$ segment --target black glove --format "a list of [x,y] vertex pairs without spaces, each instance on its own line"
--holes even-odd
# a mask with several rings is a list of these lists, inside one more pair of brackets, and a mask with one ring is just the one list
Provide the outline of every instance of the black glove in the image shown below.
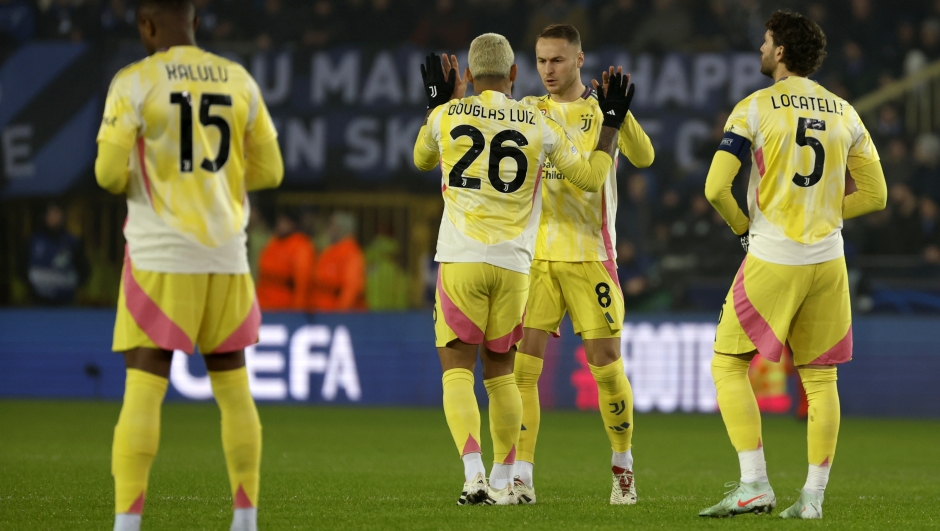
[[449,79],[445,82],[441,57],[431,52],[426,58],[425,64],[421,66],[421,73],[425,90],[428,100],[428,109],[433,109],[449,101],[454,91],[457,76],[455,70],[452,68],[449,75]]
[[619,73],[616,73],[609,77],[609,84],[605,95],[602,88],[597,91],[597,98],[601,109],[603,113],[603,126],[607,126],[619,129],[626,117],[635,91],[635,85],[631,83],[627,87],[627,77]]
[[741,244],[746,254],[748,252],[749,248],[749,230],[743,234],[739,236]]

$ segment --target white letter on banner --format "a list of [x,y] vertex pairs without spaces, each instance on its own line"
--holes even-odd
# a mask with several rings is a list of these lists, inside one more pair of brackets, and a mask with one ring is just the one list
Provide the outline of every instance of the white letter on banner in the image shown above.
[[658,328],[658,352],[651,352],[653,360],[650,365],[654,367],[657,383],[656,404],[659,411],[669,413],[675,411],[678,405],[679,399],[679,335],[676,326],[672,323],[663,323]]
[[3,130],[2,137],[2,143],[4,155],[4,170],[7,177],[12,179],[33,177],[36,168],[29,159],[31,155],[31,148],[29,143],[32,139],[33,131],[33,125],[12,125]]
[[632,384],[634,391],[634,404],[637,412],[649,412],[654,408],[656,395],[655,382],[656,375],[654,367],[651,367],[652,358],[656,355],[656,342],[655,331],[652,325],[644,322],[635,326],[631,339],[632,361],[631,365],[634,378]]
[[298,329],[293,335],[290,342],[290,395],[297,400],[307,400],[310,395],[310,373],[322,373],[326,370],[327,362],[326,354],[320,351],[312,351],[313,348],[325,348],[329,346],[331,333],[326,325],[308,325]]
[[386,124],[386,150],[385,163],[388,170],[398,170],[403,160],[409,169],[416,170],[413,160],[414,140],[417,136],[423,121],[420,117],[406,122],[404,118],[392,117]]
[[352,104],[356,100],[359,81],[359,72],[360,56],[359,51],[349,51],[342,55],[338,66],[334,66],[328,52],[318,52],[312,57],[311,82],[311,101],[316,105],[324,104],[330,92],[342,91],[344,104]]
[[282,352],[278,350],[258,350],[258,347],[281,347],[286,346],[288,339],[288,328],[283,325],[261,325],[259,332],[259,341],[257,345],[250,346],[245,349],[246,364],[251,392],[254,397],[259,399],[280,400],[287,398],[287,387],[283,378],[259,377],[256,373],[280,373],[284,371],[285,365],[285,358]]
[[299,171],[302,159],[310,170],[319,170],[324,167],[326,159],[326,119],[320,118],[313,119],[308,130],[302,119],[296,118],[287,119],[285,147],[287,169]]
[[715,412],[718,408],[716,392],[711,371],[711,362],[714,355],[714,343],[717,325],[713,324],[701,324],[697,343],[698,357],[698,386],[697,393],[698,411],[703,412]]
[[688,83],[684,64],[680,57],[676,54],[670,54],[666,59],[660,72],[660,76],[657,82],[654,103],[657,107],[661,107],[673,101],[680,106],[687,106],[689,102]]
[[694,82],[693,95],[693,100],[696,105],[702,105],[706,104],[712,91],[720,87],[727,81],[728,71],[727,61],[725,57],[719,54],[711,53],[704,53],[696,56],[694,63],[693,78]]
[[348,168],[354,171],[363,171],[374,169],[380,162],[382,148],[378,139],[374,138],[379,129],[380,124],[378,119],[366,117],[353,119],[347,126],[345,137],[346,143],[350,150],[345,157],[345,163]]
[[332,344],[322,390],[322,397],[330,402],[335,399],[339,387],[343,388],[348,399],[352,401],[358,401],[361,397],[361,391],[350,334],[345,326],[337,326],[334,332]]
[[188,363],[189,357],[183,351],[177,350],[173,353],[170,372],[170,381],[175,389],[186,398],[197,400],[205,400],[213,397],[210,379],[208,375],[200,377],[194,377],[189,371]]
[[732,63],[731,83],[729,85],[729,103],[736,104],[747,95],[757,89],[766,86],[768,82],[766,77],[760,71],[760,59],[758,55],[753,53],[739,53],[734,56]]
[[680,349],[679,357],[680,373],[680,407],[683,412],[692,412],[696,411],[697,384],[699,371],[698,366],[698,348],[700,325],[692,323],[681,323],[679,327]]
[[380,99],[386,99],[390,104],[397,105],[402,103],[403,93],[396,65],[391,54],[387,52],[382,52],[377,55],[363,88],[362,102],[368,104]]
[[268,84],[268,73],[269,55],[264,53],[256,53],[252,59],[252,75],[258,84],[267,105],[277,105],[285,101],[289,97],[291,86],[291,70],[292,64],[290,52],[280,52],[275,59],[275,72],[273,85]]

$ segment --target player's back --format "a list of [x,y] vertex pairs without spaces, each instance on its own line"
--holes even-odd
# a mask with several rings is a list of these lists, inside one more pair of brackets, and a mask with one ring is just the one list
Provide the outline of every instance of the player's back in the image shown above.
[[[128,184],[129,221],[125,231],[134,261],[161,262],[152,269],[180,271],[179,261],[159,257],[176,252],[194,254],[195,269],[225,272],[244,269],[238,248],[244,245],[244,227],[247,219],[245,175],[246,166],[245,151],[246,142],[264,143],[276,137],[256,83],[240,65],[193,46],[175,46],[127,67],[116,75],[109,92],[105,123],[98,140],[119,143],[136,127],[136,140],[131,159],[132,176]],[[233,256],[238,256],[236,268],[230,262]],[[220,250],[214,254],[200,251]]]
[[[552,129],[535,106],[523,104],[495,91],[485,91],[480,95],[451,101],[434,112],[429,119],[432,137],[439,143],[445,211],[437,253],[442,260],[469,261],[470,256],[484,256],[486,262],[527,273],[537,231],[541,204],[539,188],[542,164],[561,130],[557,125]],[[466,256],[468,260],[452,260],[446,256]]]
[[759,257],[778,263],[818,263],[842,255],[842,200],[844,196],[846,170],[877,160],[878,156],[869,136],[855,110],[846,102],[810,79],[794,76],[779,81],[770,87],[756,92],[738,104],[729,120],[727,131],[743,136],[752,142],[753,165],[749,190],[749,207],[752,211],[751,250]]

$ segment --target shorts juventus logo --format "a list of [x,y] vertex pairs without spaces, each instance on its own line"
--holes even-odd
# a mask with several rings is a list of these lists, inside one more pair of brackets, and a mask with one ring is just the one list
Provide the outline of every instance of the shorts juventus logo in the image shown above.
[[581,116],[581,124],[582,122],[581,130],[585,132],[590,130],[593,122],[594,116],[593,114],[585,114]]
[[608,404],[613,407],[610,412],[618,415],[622,414],[625,410],[625,402],[626,401],[622,400],[618,403],[612,403]]

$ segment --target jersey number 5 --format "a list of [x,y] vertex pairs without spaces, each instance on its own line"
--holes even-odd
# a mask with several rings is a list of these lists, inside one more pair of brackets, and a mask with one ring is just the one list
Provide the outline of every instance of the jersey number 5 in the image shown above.
[[[231,131],[228,123],[222,116],[214,116],[210,114],[211,106],[216,105],[231,107],[232,103],[231,96],[227,95],[206,93],[202,95],[200,102],[199,117],[200,122],[203,127],[214,126],[220,131],[220,144],[218,154],[215,160],[203,159],[201,163],[201,168],[206,171],[215,173],[220,170],[226,163],[230,153]],[[180,171],[184,173],[191,173],[193,169],[193,111],[190,92],[177,92],[170,94],[170,103],[174,105],[180,105]]]
[[826,131],[826,125],[825,120],[820,119],[804,118],[800,117],[798,121],[796,140],[797,145],[804,147],[808,146],[812,148],[815,153],[815,159],[814,168],[811,174],[807,175],[795,174],[792,180],[793,183],[801,187],[810,187],[818,183],[822,177],[825,161],[825,152],[821,142],[815,138],[805,136],[808,130]]
[[[501,193],[511,193],[517,191],[525,181],[528,167],[527,156],[518,148],[528,145],[528,141],[523,134],[515,130],[504,130],[494,136],[491,143],[487,176],[492,186]],[[450,135],[453,140],[466,136],[470,137],[472,143],[471,147],[458,161],[453,167],[449,174],[448,186],[458,188],[481,189],[481,179],[464,176],[464,172],[480,155],[485,147],[486,141],[482,132],[475,127],[468,125],[459,125],[452,129]],[[512,181],[506,182],[499,177],[501,160],[508,157],[516,161],[517,167],[515,176]],[[509,141],[515,142],[517,146],[504,146],[503,143]]]

